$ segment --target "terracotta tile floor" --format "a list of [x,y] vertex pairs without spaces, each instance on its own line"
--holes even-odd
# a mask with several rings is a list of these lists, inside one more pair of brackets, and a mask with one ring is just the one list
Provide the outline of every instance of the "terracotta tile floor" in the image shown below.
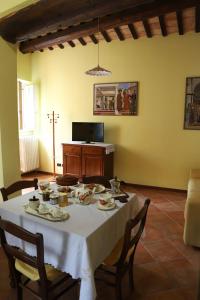
[[[183,236],[184,216],[183,214],[186,196],[185,192],[166,191],[161,189],[141,188],[126,187],[126,191],[137,193],[142,202],[145,196],[151,198],[151,203],[148,214],[145,234],[139,244],[136,252],[134,269],[135,289],[134,293],[130,294],[128,289],[127,276],[124,280],[124,300],[197,300],[197,292],[198,274],[200,262],[200,249],[193,248],[184,245],[182,237]],[[9,288],[8,279],[8,271],[5,257],[0,249],[0,282],[0,300],[16,300],[14,291]],[[115,299],[115,294],[112,287],[108,287],[102,282],[97,281],[98,300]],[[72,291],[70,294],[61,299],[69,299],[73,300],[77,299],[77,292]],[[43,175],[33,174],[40,179],[47,179],[49,176]],[[25,300],[32,300],[32,297],[25,295]]]

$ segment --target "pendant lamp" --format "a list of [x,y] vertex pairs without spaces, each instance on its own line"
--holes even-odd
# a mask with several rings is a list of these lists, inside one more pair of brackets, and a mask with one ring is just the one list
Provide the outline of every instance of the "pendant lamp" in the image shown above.
[[104,68],[100,67],[99,62],[99,56],[100,58],[99,51],[100,53],[99,48],[99,37],[100,33],[99,26],[99,16],[98,19],[98,46],[97,44],[98,48],[98,65],[95,67],[85,72],[85,74],[92,76],[108,76],[112,74],[111,71],[107,70]]

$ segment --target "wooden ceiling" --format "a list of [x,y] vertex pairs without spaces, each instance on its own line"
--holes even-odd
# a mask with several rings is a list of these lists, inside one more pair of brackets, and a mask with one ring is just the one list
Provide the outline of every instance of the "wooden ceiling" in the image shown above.
[[[14,44],[17,43],[22,53],[31,53],[35,51],[42,51],[46,49],[52,50],[58,46],[62,49],[66,46],[75,47],[77,43],[84,46],[91,42],[97,44],[99,40],[103,39],[107,42],[117,39],[122,41],[128,38],[138,39],[143,36],[150,38],[156,35],[166,36],[176,32],[181,35],[189,31],[200,32],[200,0],[100,0],[42,0],[36,3],[1,19],[0,22],[0,34],[5,40]],[[100,33],[98,33],[98,17],[100,22],[99,29]]]

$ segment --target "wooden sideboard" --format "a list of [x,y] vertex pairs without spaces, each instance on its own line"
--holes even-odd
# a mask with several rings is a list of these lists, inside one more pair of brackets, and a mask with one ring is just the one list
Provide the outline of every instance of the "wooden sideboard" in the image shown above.
[[63,148],[63,174],[73,175],[77,177],[88,176],[105,176],[109,178],[113,178],[113,152],[106,154],[106,149],[104,146],[100,146],[84,144],[66,144],[62,144]]

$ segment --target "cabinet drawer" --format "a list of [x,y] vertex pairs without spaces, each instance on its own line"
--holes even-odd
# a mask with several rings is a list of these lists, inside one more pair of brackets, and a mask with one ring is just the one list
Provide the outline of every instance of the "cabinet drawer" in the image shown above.
[[87,154],[98,155],[103,155],[104,153],[104,148],[102,147],[90,146],[92,147],[88,146],[84,146],[82,149],[83,154]]
[[77,145],[78,146],[72,145],[63,145],[63,153],[66,154],[72,154],[81,155],[81,146]]

